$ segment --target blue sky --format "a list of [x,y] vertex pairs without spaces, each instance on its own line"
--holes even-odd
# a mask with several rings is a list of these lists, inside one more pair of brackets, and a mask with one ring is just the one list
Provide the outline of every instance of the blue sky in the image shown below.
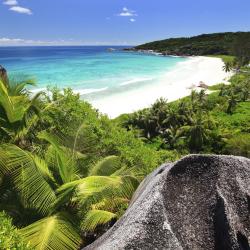
[[250,31],[250,0],[0,0],[0,45],[18,45],[77,44],[86,44],[101,45],[106,44],[121,45],[138,44],[149,41],[172,37],[189,36],[205,33],[228,31]]

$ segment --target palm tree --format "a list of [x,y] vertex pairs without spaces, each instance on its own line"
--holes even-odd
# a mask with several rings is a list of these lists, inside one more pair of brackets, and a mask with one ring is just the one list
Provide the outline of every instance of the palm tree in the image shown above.
[[[115,156],[110,156],[100,161],[92,166],[87,173],[81,173],[77,163],[80,158],[85,157],[81,153],[61,145],[59,137],[43,132],[38,135],[40,139],[50,144],[42,157],[26,151],[17,146],[9,144],[4,144],[0,146],[0,174],[8,183],[8,187],[13,186],[12,191],[5,192],[4,196],[0,196],[0,202],[4,211],[14,214],[16,207],[8,204],[14,204],[18,201],[12,200],[13,194],[17,192],[19,201],[28,216],[19,222],[18,218],[14,218],[17,224],[23,226],[20,231],[24,238],[30,245],[36,249],[46,250],[77,249],[83,244],[81,237],[86,232],[95,230],[99,225],[103,225],[117,219],[121,214],[121,209],[127,206],[130,199],[138,184],[137,179],[127,174],[126,167],[121,162],[119,157]],[[1,202],[3,199],[8,200],[8,196],[10,201],[6,203],[6,207]],[[0,185],[2,191],[4,187]]]
[[153,120],[154,128],[154,136],[160,135],[159,134],[160,132],[165,119],[168,112],[169,106],[169,105],[166,99],[162,98],[160,98],[155,101],[155,102],[151,107],[149,113],[149,117]]
[[13,85],[11,81],[5,82],[0,80],[0,132],[2,135],[2,139],[7,138],[9,142],[20,144],[24,143],[24,137],[28,132],[30,128],[38,120],[34,118],[39,116],[40,109],[39,104],[39,99],[42,93],[41,91],[35,95],[31,98],[29,97],[28,93],[25,88],[26,85],[32,83],[29,81],[22,81]]
[[8,78],[7,71],[4,67],[0,65],[0,79],[3,83],[7,85],[8,83]]
[[142,111],[135,112],[129,122],[132,126],[139,128],[142,132],[144,137],[148,139],[149,141],[156,133],[157,123],[157,119],[156,117],[151,115],[150,110],[140,110]]
[[199,91],[198,96],[198,100],[199,104],[201,107],[205,105],[206,101],[206,91],[203,89]]
[[250,79],[247,79],[241,84],[240,89],[240,100],[244,101],[243,102],[247,101],[250,97]]
[[227,72],[231,72],[233,68],[233,66],[232,62],[231,62],[227,61],[229,62],[225,62],[223,68],[224,71]]
[[181,128],[181,135],[184,135],[188,140],[189,147],[191,152],[200,152],[203,148],[205,144],[208,140],[212,130],[214,126],[214,122],[206,113],[199,110],[190,120],[190,124],[186,125]]
[[237,104],[237,96],[233,93],[235,92],[231,91],[229,96],[228,97],[228,106],[226,112],[226,113],[231,114],[232,114]]
[[220,89],[219,96],[225,96],[226,95],[228,90],[228,86],[227,86],[224,84],[223,84]]
[[162,130],[162,136],[164,139],[165,143],[169,145],[170,149],[175,149],[176,147],[176,145],[178,141],[182,136],[181,130],[178,129],[180,128],[170,126],[169,128]]

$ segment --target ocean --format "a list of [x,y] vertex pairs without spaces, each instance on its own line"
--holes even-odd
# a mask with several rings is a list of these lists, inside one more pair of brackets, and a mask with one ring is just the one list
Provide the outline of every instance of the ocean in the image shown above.
[[151,84],[168,71],[174,68],[177,63],[185,60],[184,58],[168,57],[163,57],[154,55],[123,51],[123,47],[114,47],[116,50],[112,52],[108,52],[108,47],[104,46],[74,46],[56,47],[0,47],[0,64],[6,68],[10,76],[25,76],[36,79],[36,85],[33,90],[40,90],[45,89],[49,86],[56,86],[61,89],[67,87],[69,87],[78,92],[86,99],[95,99],[95,94],[100,97],[101,92],[106,95],[144,85]]

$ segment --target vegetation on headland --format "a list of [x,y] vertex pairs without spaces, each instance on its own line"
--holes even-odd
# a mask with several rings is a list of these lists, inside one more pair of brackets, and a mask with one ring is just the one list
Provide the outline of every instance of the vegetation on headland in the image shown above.
[[0,236],[0,244],[4,242],[6,249],[51,249],[77,249],[91,242],[103,233],[124,213],[135,190],[143,178],[163,162],[175,160],[189,153],[208,153],[240,155],[250,157],[250,84],[249,54],[245,50],[232,57],[224,57],[226,71],[228,66],[236,72],[229,85],[221,84],[210,87],[211,95],[204,90],[198,92],[192,91],[191,95],[169,104],[165,99],[159,99],[149,108],[130,114],[125,114],[113,120],[101,114],[68,88],[62,92],[57,89],[51,89],[46,93],[30,94],[26,87],[27,84],[33,84],[33,80],[21,79],[8,79],[6,72],[0,68],[1,79],[0,84],[0,211],[5,211],[0,217],[3,221]]
[[168,55],[188,56],[197,55],[231,55],[240,54],[242,48],[245,50],[244,46],[250,50],[250,32],[227,32],[225,33],[204,34],[198,36],[190,37],[174,38],[158,41],[152,42],[137,46],[133,49],[138,50],[152,50]]

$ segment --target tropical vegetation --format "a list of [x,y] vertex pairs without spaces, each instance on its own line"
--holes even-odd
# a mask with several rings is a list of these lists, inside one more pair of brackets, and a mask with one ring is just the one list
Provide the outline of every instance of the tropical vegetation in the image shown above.
[[128,132],[94,109],[87,103],[83,101],[69,89],[65,89],[63,93],[56,89],[52,89],[47,93],[30,94],[26,85],[33,84],[32,80],[19,79],[19,83],[13,79],[4,77],[0,82],[0,209],[10,216],[14,225],[18,228],[18,235],[21,241],[35,249],[77,249],[91,242],[102,233],[124,213],[134,192],[142,179],[159,164],[168,158],[168,154],[163,151],[156,151],[144,145],[143,141],[137,137],[134,131]]
[[235,71],[229,84],[220,84],[198,91],[192,91],[190,96],[171,102],[161,98],[150,107],[131,114],[125,114],[113,120],[99,112],[70,89],[59,90],[55,88],[35,94],[29,91],[29,86],[34,84],[34,80],[23,77],[15,78],[8,76],[6,71],[0,66],[0,249],[29,249],[50,250],[79,249],[90,243],[102,234],[122,216],[129,204],[135,190],[147,174],[164,162],[178,160],[181,156],[191,153],[203,153],[232,154],[250,157],[250,75],[248,45],[238,51],[236,56],[221,56],[225,63],[224,71]]
[[13,226],[12,221],[10,217],[5,214],[7,213],[1,212],[0,215],[0,230],[1,234],[0,239],[0,249],[10,250],[14,249],[21,250],[34,250],[29,245],[24,242],[21,236],[19,231]]
[[171,38],[159,41],[155,41],[137,46],[132,49],[139,50],[152,50],[163,53],[169,55],[178,55],[182,56],[199,55],[242,55],[246,56],[247,54],[245,52],[247,48],[248,52],[248,59],[249,61],[250,39],[250,32],[227,32],[223,33],[219,33],[205,34],[192,37]]
[[145,143],[151,145],[152,148],[169,150],[171,152],[177,152],[183,155],[190,153],[205,153],[228,154],[240,155],[250,157],[250,142],[249,138],[250,126],[250,68],[239,63],[238,59],[226,57],[225,66],[225,71],[227,63],[231,64],[235,74],[230,80],[230,84],[223,83],[209,87],[207,89],[193,90],[189,96],[173,102],[169,102],[162,98],[158,100],[149,108],[134,113],[129,115],[119,117],[116,121],[129,130],[138,129],[140,134],[144,139]]

